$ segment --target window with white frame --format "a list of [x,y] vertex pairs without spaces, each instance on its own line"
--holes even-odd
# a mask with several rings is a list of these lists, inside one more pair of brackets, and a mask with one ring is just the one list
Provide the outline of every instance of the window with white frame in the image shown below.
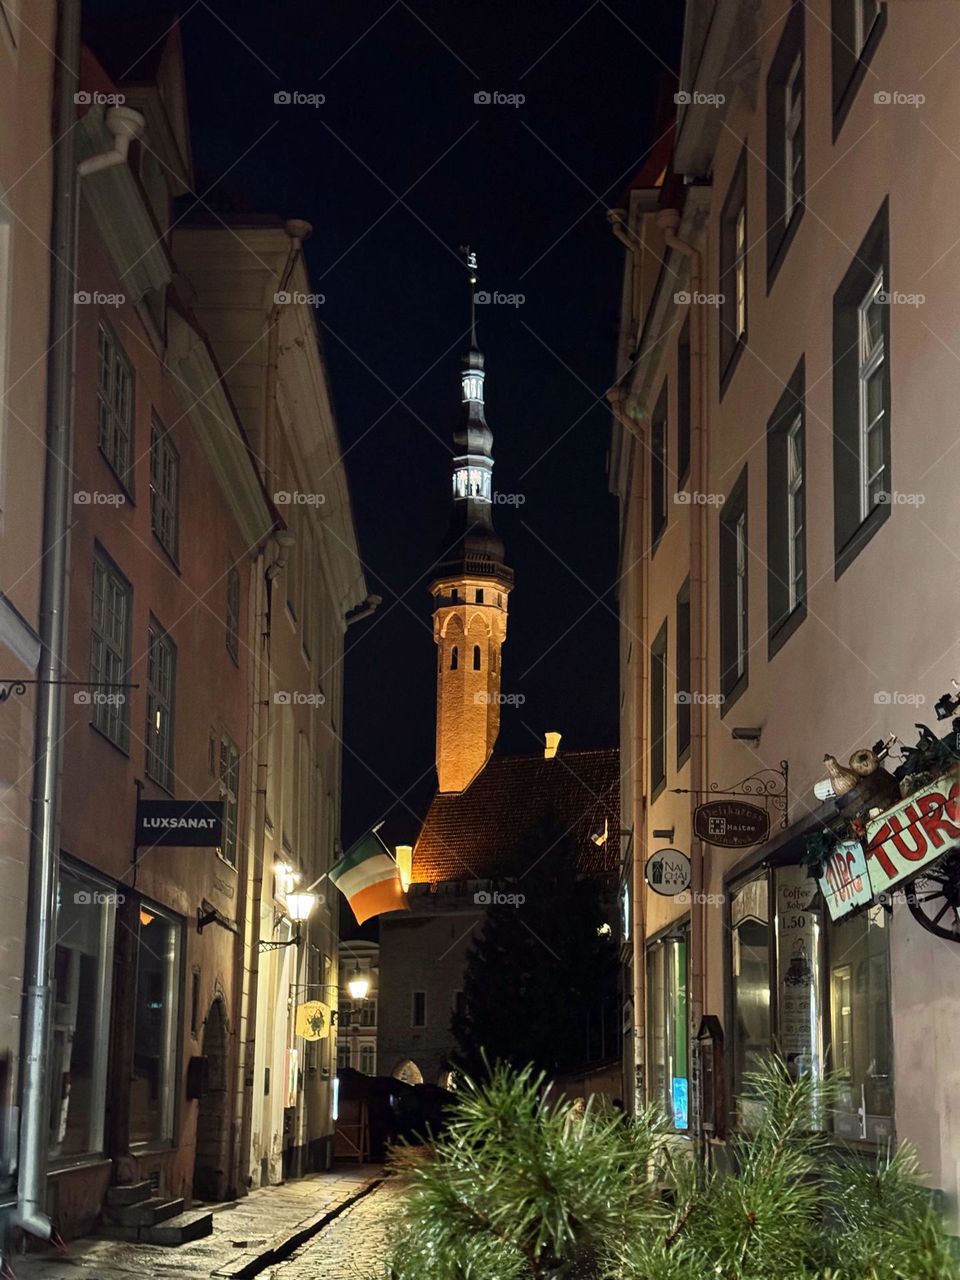
[[768,629],[771,656],[785,643],[805,614],[806,589],[805,512],[804,363],[801,358],[767,426],[767,573]]
[[159,785],[172,793],[174,781],[174,731],[176,648],[173,642],[156,621],[151,619],[148,631],[147,675],[146,772]]
[[747,536],[746,511],[738,515],[734,526],[736,543],[736,569],[735,592],[736,630],[736,671],[738,678],[743,676],[746,670],[747,648]]
[[735,168],[720,215],[719,238],[720,263],[719,268],[720,377],[722,390],[732,372],[736,357],[746,342],[748,323],[746,155],[744,151]]
[[883,501],[886,466],[884,443],[885,387],[885,373],[884,278],[881,270],[873,279],[858,309],[858,348],[860,495],[860,517],[864,520],[874,507]]
[[737,211],[735,226],[735,260],[734,265],[735,287],[735,341],[740,342],[746,335],[746,220],[746,205],[741,205]]
[[133,373],[125,353],[109,328],[101,322],[98,337],[98,446],[117,477],[129,491],[132,487],[133,395]]
[[178,550],[179,454],[168,432],[155,416],[151,428],[150,485],[151,525],[152,531],[171,558],[176,559]]
[[94,707],[93,725],[121,750],[127,750],[129,737],[125,684],[128,680],[132,590],[129,584],[106,557],[97,552],[94,561],[91,642],[91,691],[86,698]]
[[240,758],[238,747],[227,734],[222,734],[220,741],[219,766],[219,776],[221,795],[224,803],[222,855],[227,862],[235,866],[237,858],[238,820]]
[[875,23],[881,13],[881,0],[854,0],[853,6],[854,14],[854,47],[853,51],[858,58],[862,55]]
[[376,1074],[376,1049],[374,1044],[367,1042],[360,1044],[359,1067],[360,1072],[366,1075],[372,1076]]
[[7,385],[7,351],[11,317],[10,312],[11,283],[10,276],[10,241],[11,233],[9,220],[1,201],[0,203],[0,514],[5,507],[5,475],[3,467],[5,452],[5,444],[7,413],[6,403]]
[[345,1040],[338,1041],[337,1052],[337,1070],[341,1071],[349,1069],[351,1065],[351,1047],[349,1041]]
[[766,88],[766,164],[768,177],[766,184],[767,226],[766,240],[768,289],[784,257],[802,216],[805,191],[804,30],[805,8],[802,4],[789,5],[785,24],[768,73]]

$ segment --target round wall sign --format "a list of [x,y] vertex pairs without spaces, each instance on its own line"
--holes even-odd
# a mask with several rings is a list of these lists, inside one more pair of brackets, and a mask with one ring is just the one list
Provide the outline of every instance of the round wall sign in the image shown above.
[[654,892],[664,896],[675,896],[688,888],[691,882],[691,865],[689,857],[678,849],[666,848],[658,851],[649,858],[645,865],[645,878],[647,883]]

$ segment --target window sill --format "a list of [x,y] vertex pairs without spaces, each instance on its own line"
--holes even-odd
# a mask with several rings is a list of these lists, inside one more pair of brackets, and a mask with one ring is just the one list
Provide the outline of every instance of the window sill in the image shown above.
[[[801,196],[794,213],[771,252],[768,260],[767,277],[767,295],[769,296],[793,240],[802,221],[805,210],[805,197]],[[769,242],[773,245],[772,232],[768,230]]]
[[736,345],[730,354],[721,373],[719,388],[719,398],[722,400],[739,363],[747,344],[747,336],[745,332],[738,340]]
[[131,759],[129,748],[118,743],[105,732],[97,726],[94,721],[89,721],[89,727],[95,732],[98,737],[127,759]]
[[772,659],[784,646],[806,617],[806,602],[803,598],[788,615],[768,631],[768,661]]
[[837,550],[835,557],[835,581],[839,579],[861,553],[890,516],[892,508],[890,503],[874,506],[868,515],[858,526],[842,547]]
[[688,742],[683,748],[678,755],[676,765],[677,771],[683,768],[685,764],[689,761],[691,754],[691,747]]
[[721,720],[725,717],[728,712],[738,701],[748,687],[749,680],[747,671],[738,680],[728,692],[724,692],[724,701],[720,709],[720,716]]
[[136,502],[133,490],[133,485],[122,478],[115,468],[109,457],[104,451],[102,447],[98,446],[98,451],[102,460],[132,506],[136,506]]

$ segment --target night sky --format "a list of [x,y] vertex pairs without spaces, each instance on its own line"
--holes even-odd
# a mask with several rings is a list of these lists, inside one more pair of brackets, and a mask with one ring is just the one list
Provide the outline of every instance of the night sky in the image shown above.
[[[400,799],[411,808],[410,825],[433,787],[435,658],[427,585],[449,514],[451,435],[459,410],[459,362],[467,340],[469,288],[457,248],[468,242],[479,256],[480,289],[524,296],[523,304],[479,306],[479,344],[485,353],[487,418],[494,434],[494,489],[525,501],[495,508],[495,521],[516,576],[503,659],[503,693],[523,695],[522,707],[503,707],[499,751],[536,752],[545,729],[560,729],[568,749],[615,744],[617,738],[616,505],[605,480],[610,418],[603,395],[612,380],[623,254],[605,220],[652,144],[659,80],[676,66],[683,5],[597,0],[394,1],[182,0],[196,194],[208,207],[306,218],[315,229],[305,251],[315,288],[326,296],[317,313],[332,384],[368,589],[384,597],[378,615],[349,629],[346,665],[343,836],[346,845]],[[85,9],[94,18],[176,12],[168,0],[86,0]],[[277,92],[326,95],[322,106],[274,104]],[[525,95],[523,105],[474,103],[478,92]]]

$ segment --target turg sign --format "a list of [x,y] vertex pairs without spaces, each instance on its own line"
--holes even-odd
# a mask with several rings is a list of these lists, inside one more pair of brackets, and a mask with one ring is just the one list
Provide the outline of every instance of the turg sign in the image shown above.
[[140,800],[137,807],[135,843],[139,847],[220,847],[223,841],[223,802],[194,800],[181,801],[169,800],[156,801]]

